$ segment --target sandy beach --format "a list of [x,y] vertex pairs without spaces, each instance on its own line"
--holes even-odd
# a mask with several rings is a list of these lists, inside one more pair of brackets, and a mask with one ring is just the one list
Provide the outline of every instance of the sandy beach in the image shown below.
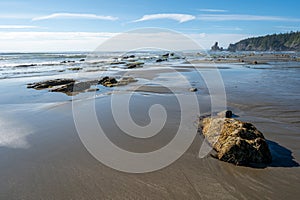
[[[84,72],[66,72],[36,76],[4,78],[0,80],[0,122],[1,126],[0,135],[0,199],[146,199],[298,199],[300,180],[300,98],[299,94],[300,76],[300,63],[293,58],[267,54],[221,58],[215,62],[199,59],[194,54],[190,63],[183,60],[178,61],[146,64],[141,68],[121,70]],[[76,105],[77,110],[81,110],[82,119],[87,117],[86,107],[90,100],[94,104],[99,123],[103,126],[112,141],[121,148],[134,152],[147,152],[159,149],[169,143],[177,132],[181,109],[175,96],[196,95],[199,103],[200,113],[192,109],[183,111],[193,118],[194,129],[197,130],[198,116],[211,111],[211,97],[220,95],[210,93],[203,79],[199,73],[208,75],[215,70],[219,70],[226,90],[227,105],[241,120],[253,123],[264,135],[268,141],[273,159],[271,164],[261,168],[238,166],[217,160],[209,155],[199,159],[199,151],[204,138],[198,133],[192,144],[184,154],[175,162],[163,169],[149,173],[135,174],[121,172],[106,166],[94,158],[87,150],[81,141],[76,129],[72,106]],[[166,107],[168,117],[164,126],[156,136],[143,140],[130,137],[121,130],[114,121],[111,109],[111,98],[115,98],[118,104],[122,104],[127,93],[132,94],[130,105],[130,113],[135,122],[141,126],[145,126],[150,123],[148,111],[151,105],[158,104]],[[138,80],[125,86],[109,88],[101,87],[98,92],[68,96],[63,93],[51,92],[26,88],[28,83],[58,78],[74,78],[80,79],[110,75],[121,78],[124,74]],[[174,71],[189,80],[191,86],[199,89],[194,93],[190,92],[187,86],[176,80],[177,76]],[[171,86],[172,91],[163,85]],[[253,60],[259,62],[254,65]]]

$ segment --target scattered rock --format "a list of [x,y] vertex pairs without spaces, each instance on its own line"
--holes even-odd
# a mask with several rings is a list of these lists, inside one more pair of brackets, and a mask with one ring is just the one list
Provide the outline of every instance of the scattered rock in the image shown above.
[[24,67],[30,67],[37,66],[37,64],[24,64],[22,65],[18,65],[14,67],[19,68],[24,68],[22,67],[26,68]]
[[251,123],[243,122],[239,120],[231,118],[215,117],[207,117],[201,120],[202,132],[205,137],[215,150],[217,153],[216,157],[220,160],[224,161],[238,165],[248,165],[252,163],[262,163],[267,164],[272,161],[272,157],[268,146],[264,137],[262,133],[254,127]]
[[160,62],[167,61],[167,59],[164,59],[160,58],[156,60],[156,62]]
[[118,86],[127,85],[130,83],[137,82],[137,80],[132,77],[122,77],[118,82]]
[[113,77],[109,77],[107,76],[100,79],[87,81],[77,82],[76,83],[74,79],[59,79],[49,80],[33,83],[31,83],[27,84],[27,88],[40,89],[49,89],[49,92],[61,92],[66,94],[70,96],[75,95],[79,93],[86,92],[92,92],[100,90],[97,88],[91,88],[91,86],[96,85],[102,85],[106,87],[110,87],[126,85],[132,82],[136,82],[135,78],[129,77],[124,77],[118,81]]
[[75,61],[70,60],[59,62],[62,64],[71,63],[75,63]]
[[135,55],[128,55],[130,56],[127,55],[125,56],[123,56],[122,59],[124,59],[135,58]]
[[106,87],[110,87],[117,86],[118,81],[115,79],[116,78],[106,76],[106,77],[103,78],[98,81],[98,84],[100,84]]
[[80,67],[74,67],[72,68],[68,68],[68,70],[74,71],[78,71],[83,69]]
[[164,58],[168,58],[169,57],[169,53],[165,53],[167,54],[163,54],[162,57]]
[[111,62],[110,65],[116,65],[125,64],[127,62],[121,61],[113,61],[115,62]]
[[189,91],[191,92],[195,92],[199,90],[196,88],[190,88]]
[[255,65],[259,63],[257,61],[253,61],[253,65],[254,63]]
[[128,69],[136,68],[139,67],[143,67],[141,66],[145,63],[139,62],[135,62],[131,63],[127,63],[126,65]]

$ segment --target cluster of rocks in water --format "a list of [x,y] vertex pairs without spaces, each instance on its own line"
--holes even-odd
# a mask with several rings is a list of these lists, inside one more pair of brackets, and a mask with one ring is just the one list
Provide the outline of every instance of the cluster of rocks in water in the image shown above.
[[157,59],[156,58],[156,62],[161,62],[168,61],[169,58],[176,59],[181,59],[181,57],[175,55],[175,53],[171,52],[172,53],[168,53],[161,55],[161,57]]
[[238,165],[264,164],[268,164],[272,162],[272,157],[267,143],[265,138],[261,132],[252,124],[247,122],[243,122],[239,120],[232,117],[232,111],[227,111],[218,114],[216,117],[208,116],[200,119],[200,124],[199,129],[203,135],[216,152],[216,155],[214,156],[220,160]]
[[137,80],[131,77],[124,77],[119,80],[113,77],[109,77],[107,76],[100,79],[87,81],[78,82],[73,79],[55,79],[32,83],[27,84],[27,88],[31,88],[39,90],[44,89],[48,89],[50,93],[51,92],[61,92],[66,94],[70,96],[78,94],[84,92],[88,92],[97,91],[100,89],[98,88],[91,88],[92,86],[101,85],[108,87],[122,86],[134,82],[138,81]]
[[[103,61],[103,62],[100,61],[99,63],[105,63],[114,67],[121,66],[122,69],[124,67],[128,69],[141,68],[145,63],[141,61],[143,61],[149,59],[157,63],[162,62],[168,61],[170,59],[184,59],[172,52],[167,52],[169,53],[162,54],[157,57],[147,57],[149,58],[138,57],[134,54],[121,56],[122,57],[117,57],[113,58],[113,61],[107,62]],[[73,60],[65,60],[59,63],[64,64],[70,65],[80,62],[78,63],[86,61],[86,59],[81,59],[77,61]],[[62,70],[57,71],[59,72],[63,72],[67,70],[72,71],[79,71],[83,69],[82,67],[75,66]],[[96,69],[92,71],[97,71],[97,69]],[[94,62],[97,63],[99,62]]]
[[[77,61],[73,60],[66,60],[59,62],[62,64],[70,63],[74,63]],[[86,60],[84,59],[80,59],[79,62],[83,62]]]

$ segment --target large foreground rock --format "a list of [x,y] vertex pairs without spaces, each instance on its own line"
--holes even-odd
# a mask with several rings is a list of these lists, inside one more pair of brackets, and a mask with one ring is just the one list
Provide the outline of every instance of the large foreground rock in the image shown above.
[[202,132],[205,137],[215,150],[217,153],[217,158],[224,161],[238,165],[247,165],[253,163],[262,163],[267,164],[271,162],[272,160],[271,154],[265,139],[262,133],[254,127],[251,123],[243,122],[239,120],[231,118],[217,117],[207,117],[202,120]]

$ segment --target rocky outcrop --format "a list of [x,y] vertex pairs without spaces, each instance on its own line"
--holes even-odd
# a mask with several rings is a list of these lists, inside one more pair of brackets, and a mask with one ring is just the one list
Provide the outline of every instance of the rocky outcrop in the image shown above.
[[145,63],[141,62],[130,62],[132,63],[127,63],[126,65],[128,69],[136,68],[143,67],[141,66]]
[[131,83],[136,82],[138,81],[132,77],[123,77],[118,81],[117,86],[129,85],[127,84]]
[[250,38],[242,40],[234,44],[230,44],[228,48],[229,51],[282,51],[300,51],[300,32],[292,32],[290,33],[280,34],[276,34],[263,36]]
[[165,58],[160,58],[155,61],[157,62],[163,62],[169,60]]
[[80,67],[71,67],[73,68],[68,68],[68,70],[74,71],[78,71],[83,69]]
[[79,82],[74,80],[75,79],[58,79],[42,81],[41,82],[29,83],[26,88],[41,89],[49,89],[49,92],[61,92],[71,96],[84,92],[92,92],[100,90],[97,88],[91,88],[92,86],[101,85],[105,86],[106,87],[110,87],[126,85],[128,84],[136,81],[134,78],[130,77],[123,77],[118,81],[113,77],[109,77],[107,76],[97,80],[83,81]]
[[48,80],[39,82],[31,83],[27,84],[27,88],[40,89],[53,88],[51,87],[57,86],[69,84],[71,84],[75,83],[75,80],[73,79],[54,79],[52,80]]
[[216,43],[211,47],[211,51],[223,51],[223,47],[219,47],[218,42],[214,42]]
[[[207,117],[201,120],[201,124],[202,132],[204,136],[214,149],[217,152],[216,157],[220,160],[224,161],[238,165],[248,165],[252,163],[262,163],[267,164],[271,162],[272,160],[271,154],[266,140],[261,132],[257,130],[255,126],[250,123],[245,122],[232,118],[221,117],[217,116],[218,117]],[[232,113],[224,112],[222,115],[232,115]]]

